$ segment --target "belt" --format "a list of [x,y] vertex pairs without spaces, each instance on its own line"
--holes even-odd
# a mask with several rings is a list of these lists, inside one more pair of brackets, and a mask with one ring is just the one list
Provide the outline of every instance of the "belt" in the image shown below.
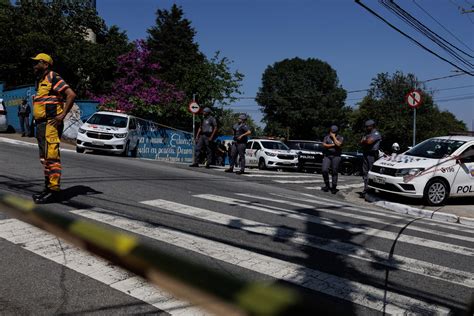
[[46,123],[48,120],[49,119],[43,118],[39,119],[36,119],[34,120],[36,124]]

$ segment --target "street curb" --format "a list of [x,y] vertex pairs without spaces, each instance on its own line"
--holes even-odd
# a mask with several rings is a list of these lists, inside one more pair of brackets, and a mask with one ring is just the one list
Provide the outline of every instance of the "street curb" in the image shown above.
[[368,202],[386,209],[388,209],[398,213],[421,217],[429,218],[440,221],[444,221],[454,223],[458,223],[468,225],[474,227],[474,219],[464,217],[460,217],[456,215],[442,212],[433,211],[425,210],[401,204],[387,201],[381,199],[371,194],[366,194],[365,199]]

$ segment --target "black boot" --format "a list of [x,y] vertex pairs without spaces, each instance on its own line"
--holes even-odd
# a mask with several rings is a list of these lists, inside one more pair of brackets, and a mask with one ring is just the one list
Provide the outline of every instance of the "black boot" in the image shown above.
[[37,204],[44,204],[58,202],[60,201],[60,191],[54,191],[49,189],[45,189],[41,192],[36,194],[33,194],[33,201]]
[[325,192],[329,192],[330,189],[329,184],[330,183],[325,183],[325,186],[320,189]]

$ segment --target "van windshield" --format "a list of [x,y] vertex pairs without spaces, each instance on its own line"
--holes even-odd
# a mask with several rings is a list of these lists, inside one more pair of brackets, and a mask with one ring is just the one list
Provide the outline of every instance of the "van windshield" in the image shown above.
[[289,150],[288,146],[280,142],[273,142],[265,141],[261,141],[262,146],[267,149],[280,150]]
[[127,117],[118,116],[105,114],[97,114],[97,113],[90,117],[87,121],[87,123],[92,124],[107,126],[115,127],[119,128],[123,128],[127,127],[127,123],[128,119]]
[[450,155],[465,143],[465,141],[461,141],[446,139],[429,139],[417,145],[404,154],[408,155],[427,158],[438,159],[446,157]]

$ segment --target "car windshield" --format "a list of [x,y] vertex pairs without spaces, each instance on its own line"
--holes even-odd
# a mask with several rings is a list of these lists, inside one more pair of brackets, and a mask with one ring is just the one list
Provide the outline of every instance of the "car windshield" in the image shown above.
[[93,124],[107,126],[122,128],[126,127],[128,118],[126,117],[111,115],[103,114],[99,114],[95,113],[86,123]]
[[261,143],[263,147],[267,149],[278,150],[289,150],[289,147],[284,144],[285,143],[278,142],[262,141]]
[[428,158],[438,159],[449,156],[461,146],[466,142],[461,141],[446,139],[429,139],[417,145],[404,154],[408,155]]

